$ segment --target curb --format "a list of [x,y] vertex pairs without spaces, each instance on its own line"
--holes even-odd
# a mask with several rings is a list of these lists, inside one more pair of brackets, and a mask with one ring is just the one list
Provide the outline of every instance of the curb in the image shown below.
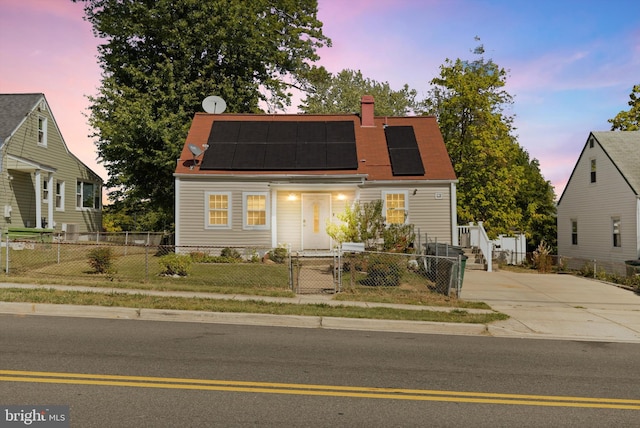
[[20,303],[0,302],[0,314],[53,316],[152,321],[207,323],[285,327],[392,332],[403,333],[472,335],[488,335],[486,324],[448,323],[417,321],[381,320],[330,317],[237,313],[190,311],[92,306],[84,306],[60,304]]

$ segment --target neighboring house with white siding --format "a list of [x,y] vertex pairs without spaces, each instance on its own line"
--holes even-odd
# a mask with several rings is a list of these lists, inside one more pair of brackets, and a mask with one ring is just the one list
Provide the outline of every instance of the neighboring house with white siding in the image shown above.
[[69,151],[43,93],[23,94],[0,94],[0,214],[0,227],[4,231],[13,228],[32,228],[36,230],[49,230],[74,232],[92,232],[101,230],[101,197],[103,180]]
[[363,96],[361,114],[321,115],[214,114],[196,113],[175,170],[176,220],[176,246],[223,246],[265,248],[287,245],[294,251],[329,250],[334,244],[326,231],[327,222],[333,220],[356,200],[364,203],[382,199],[387,223],[411,223],[422,233],[443,243],[457,244],[456,197],[456,177],[435,118],[431,116],[409,117],[373,117],[373,96]]
[[[618,269],[608,268],[623,273],[623,261],[640,259],[640,131],[591,132],[558,203],[558,255],[577,259],[577,263],[594,260],[606,268],[608,263],[618,264]],[[583,266],[570,266],[578,268]]]

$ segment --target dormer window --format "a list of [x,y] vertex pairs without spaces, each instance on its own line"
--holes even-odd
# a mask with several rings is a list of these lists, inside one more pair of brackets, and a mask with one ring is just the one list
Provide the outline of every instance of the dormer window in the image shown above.
[[47,147],[47,121],[46,117],[40,116],[38,116],[38,134],[37,138],[38,138],[37,142],[39,146]]

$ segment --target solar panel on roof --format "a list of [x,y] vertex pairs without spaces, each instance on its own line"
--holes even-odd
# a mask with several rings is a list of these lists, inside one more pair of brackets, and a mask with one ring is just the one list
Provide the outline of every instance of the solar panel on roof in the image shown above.
[[393,176],[412,175],[424,175],[425,172],[417,142],[414,130],[412,126],[386,126],[385,133],[392,169]]
[[264,163],[264,170],[290,170],[295,169],[297,145],[295,142],[291,144],[267,144]]
[[296,169],[326,169],[326,143],[302,143],[297,145],[296,160]]
[[208,149],[204,153],[200,167],[200,169],[204,170],[227,169],[232,165],[236,147],[236,144],[210,144]]
[[237,145],[232,164],[233,169],[262,169],[264,166],[264,161],[266,149],[266,144],[243,143]]
[[269,126],[269,122],[255,121],[248,122],[240,122],[240,129],[237,142],[240,143],[266,143],[268,134]]
[[357,169],[357,164],[358,164],[356,152],[352,149],[352,145],[349,143],[327,143],[326,149],[327,157],[327,169]]
[[208,141],[210,147],[204,154],[200,170],[253,170],[266,171],[289,170],[321,170],[358,169],[354,125],[352,121],[241,121],[214,121]]
[[315,142],[317,143],[322,142],[326,142],[327,140],[326,122],[298,122],[297,125],[298,131],[297,140],[299,143],[308,142]]
[[343,143],[348,142],[355,141],[355,134],[353,124],[352,122],[340,121],[342,122],[327,122],[326,129],[327,133],[326,141],[329,143]]
[[296,143],[298,131],[298,127],[296,122],[271,122],[269,125],[267,139],[266,141],[269,143]]
[[228,121],[217,121],[213,123],[208,140],[208,144],[218,143],[223,142],[229,143],[230,142],[236,143],[238,140],[238,136],[240,128],[240,122]]

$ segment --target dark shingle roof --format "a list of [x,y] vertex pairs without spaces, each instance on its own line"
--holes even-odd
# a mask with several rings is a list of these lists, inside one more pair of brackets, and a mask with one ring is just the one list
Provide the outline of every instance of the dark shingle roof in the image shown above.
[[28,115],[35,105],[44,95],[41,93],[31,93],[27,94],[0,94],[0,139],[3,141],[10,136],[13,131],[19,126],[24,117]]
[[636,194],[640,194],[640,131],[611,131],[607,132],[592,132],[593,135],[615,165],[632,188]]

